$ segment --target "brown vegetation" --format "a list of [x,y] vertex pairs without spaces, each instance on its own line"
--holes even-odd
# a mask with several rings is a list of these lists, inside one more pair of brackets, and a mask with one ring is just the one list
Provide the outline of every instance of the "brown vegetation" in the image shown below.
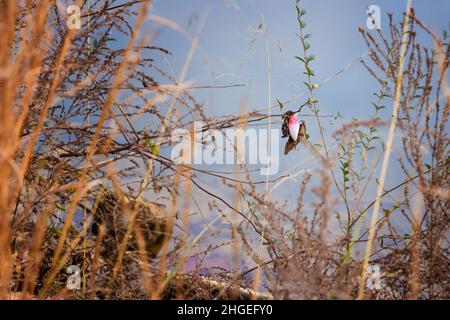
[[[194,119],[201,119],[205,125],[203,129],[241,127],[267,119],[281,119],[281,115],[266,113],[279,104],[247,112],[245,102],[239,115],[211,117],[191,93],[192,88],[185,78],[191,57],[190,52],[181,75],[176,78],[154,62],[155,54],[171,55],[169,50],[151,45],[154,34],[142,32],[152,1],[134,1],[118,6],[111,0],[101,1],[89,12],[86,1],[78,1],[84,11],[81,30],[67,30],[64,10],[54,1],[0,1],[0,298],[108,298],[121,299],[196,298],[357,299],[364,267],[354,248],[367,243],[370,228],[365,224],[377,199],[367,206],[361,204],[369,189],[377,186],[377,170],[385,150],[378,133],[390,119],[380,119],[379,110],[394,103],[396,90],[400,91],[397,127],[401,135],[402,152],[398,160],[407,179],[382,190],[381,200],[395,195],[393,207],[382,206],[382,214],[374,223],[373,242],[366,257],[371,264],[378,264],[382,272],[382,290],[361,290],[359,297],[379,299],[441,299],[450,297],[449,224],[449,147],[448,124],[450,98],[447,80],[449,49],[447,34],[440,36],[431,31],[412,9],[399,24],[390,15],[389,34],[360,31],[368,47],[370,59],[361,61],[380,84],[380,90],[376,92],[375,111],[368,119],[349,121],[334,133],[337,149],[328,147],[315,96],[315,89],[303,22],[306,17],[298,0],[297,5],[306,81],[310,94],[307,104],[313,120],[308,120],[308,128],[319,126],[322,136],[304,138],[302,149],[317,159],[321,169],[305,174],[299,184],[295,210],[269,199],[266,187],[283,181],[283,176],[269,181],[256,181],[248,168],[241,165],[240,175],[176,164],[159,152],[170,146],[170,133],[177,128],[192,128]],[[123,221],[114,243],[104,220],[96,220],[93,214],[101,185],[116,192]],[[152,253],[138,206],[130,203],[159,203],[164,212],[164,238]],[[189,258],[199,261],[222,247],[230,247],[233,268],[207,277],[201,274],[201,263],[188,273],[184,267]],[[189,235],[190,209],[196,205],[191,194],[199,192],[207,196],[210,211],[218,215],[197,234]],[[68,290],[66,268],[71,265],[81,266],[81,290]],[[219,232],[214,226],[215,219],[223,219],[229,226],[229,240],[212,242]],[[234,197],[231,203],[202,182],[201,177],[209,177]],[[238,272],[241,257],[249,258],[255,267],[242,272]],[[406,234],[392,220],[399,217],[411,232]],[[418,40],[418,33],[432,41],[433,47],[429,48]],[[175,24],[159,17],[158,22],[178,30]],[[306,192],[314,195],[314,203],[305,203]],[[197,49],[198,33],[192,40],[191,51]],[[339,225],[339,234],[329,230],[334,223]],[[107,254],[105,250],[113,242],[114,254]],[[258,293],[262,281],[268,294]],[[406,40],[404,58],[401,53],[402,39]],[[403,73],[398,74],[400,62],[404,63]],[[97,226],[95,233],[90,232],[92,223]],[[368,155],[377,159],[369,164]],[[402,32],[405,22],[409,32]],[[320,142],[320,148],[310,142]]]

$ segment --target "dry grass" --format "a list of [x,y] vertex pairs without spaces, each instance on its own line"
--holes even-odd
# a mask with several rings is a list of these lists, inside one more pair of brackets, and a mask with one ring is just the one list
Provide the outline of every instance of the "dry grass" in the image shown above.
[[[2,299],[71,299],[75,298],[144,299],[178,298],[205,299],[217,298],[238,299],[445,299],[449,298],[449,150],[448,123],[450,98],[447,80],[449,50],[448,36],[435,34],[410,10],[399,25],[389,16],[389,34],[360,31],[368,48],[368,59],[363,57],[363,64],[381,86],[376,93],[375,110],[367,119],[348,121],[333,133],[333,145],[326,140],[331,130],[320,123],[325,116],[319,112],[312,62],[304,22],[307,18],[300,1],[296,1],[301,55],[304,68],[308,111],[304,115],[314,117],[307,127],[318,126],[321,137],[311,137],[303,143],[304,152],[318,164],[315,170],[303,171],[296,192],[297,202],[291,206],[271,200],[271,191],[299,174],[260,180],[245,164],[233,172],[176,164],[166,156],[172,131],[181,127],[192,128],[194,120],[202,119],[204,131],[211,129],[242,128],[268,120],[268,126],[274,126],[283,114],[273,114],[272,93],[269,84],[267,108],[249,109],[244,99],[240,114],[220,117],[209,116],[204,105],[191,94],[192,89],[208,90],[211,86],[195,86],[188,82],[187,75],[208,15],[207,7],[192,38],[173,21],[152,15],[151,0],[133,1],[118,6],[115,1],[77,1],[84,11],[81,30],[68,30],[63,6],[59,2],[33,0],[0,2],[0,294]],[[115,241],[116,255],[105,255],[105,227],[95,236],[90,232],[94,210],[87,211],[98,203],[100,184],[114,190],[123,206],[126,225],[123,236]],[[172,233],[167,233],[158,257],[151,257],[146,249],[146,236],[139,224],[135,207],[127,205],[128,200],[161,202]],[[156,63],[156,56],[173,54],[151,44],[159,34],[145,23],[150,15],[152,23],[165,25],[186,36],[192,43],[180,75],[175,76]],[[400,137],[398,162],[405,176],[405,181],[384,181],[396,126]],[[381,267],[382,289],[373,291],[365,287],[368,264],[377,264]],[[381,110],[394,104],[394,120],[386,146],[379,133],[391,119],[381,119]],[[230,267],[204,268],[204,260],[229,251]],[[69,265],[80,265],[81,289],[67,289]],[[419,43],[418,33],[432,40],[433,49]],[[193,219],[203,218],[200,230],[191,235]],[[127,250],[130,238],[138,245],[136,251]],[[264,25],[267,54],[270,34]],[[363,260],[357,252],[366,246],[366,254]],[[377,182],[377,174],[383,157],[381,179]],[[372,209],[372,220],[368,226],[366,214]],[[378,191],[374,196],[367,193],[376,187]],[[270,84],[270,58],[268,54],[268,75]],[[224,194],[232,194],[232,201],[228,201]],[[379,207],[384,215],[378,219]],[[365,206],[363,198],[372,201]],[[390,207],[384,199],[393,200]]]

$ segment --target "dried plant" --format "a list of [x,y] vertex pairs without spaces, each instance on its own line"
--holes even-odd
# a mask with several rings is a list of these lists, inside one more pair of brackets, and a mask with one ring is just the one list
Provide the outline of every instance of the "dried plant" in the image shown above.
[[[271,111],[303,96],[272,104],[269,85],[269,106],[249,111],[245,100],[238,115],[210,116],[191,90],[208,90],[214,86],[191,85],[186,76],[205,23],[201,18],[180,75],[174,75],[156,62],[172,51],[152,45],[159,32],[144,32],[152,1],[77,1],[83,13],[81,29],[68,29],[65,5],[58,1],[0,1],[0,297],[54,299],[61,298],[162,299],[175,298],[210,299],[219,297],[230,299],[442,299],[449,298],[449,156],[448,118],[450,97],[447,80],[449,50],[447,30],[442,36],[435,34],[417,16],[414,9],[408,10],[400,24],[389,14],[389,34],[359,29],[370,53],[360,61],[380,84],[367,119],[351,119],[332,133],[323,123],[317,95],[321,83],[315,83],[306,12],[300,0],[295,0],[301,53],[295,58],[302,63],[307,96],[297,109],[300,117],[312,117],[304,123],[294,146],[317,161],[316,169],[260,180],[245,163],[230,172],[177,163],[167,156],[174,130],[188,127],[192,138],[196,133],[260,125],[274,126],[292,112],[277,114]],[[397,127],[401,143],[398,161],[406,180],[388,182],[379,197],[370,194],[378,184],[378,170],[387,148],[380,133],[388,124],[383,111],[394,104],[396,89],[399,93]],[[295,204],[279,203],[270,197],[272,189],[302,174]],[[381,266],[382,289],[369,290],[363,287],[367,269],[357,251],[367,246],[366,262]],[[229,251],[229,265],[204,268],[205,258]],[[66,268],[79,265],[80,291],[67,286],[71,278]],[[384,214],[368,227],[369,212],[378,201]],[[153,15],[153,22],[186,34],[176,23]],[[199,230],[190,228],[193,215],[205,221]],[[150,245],[147,231],[158,231],[156,247]],[[431,49],[419,41],[419,33],[433,42]],[[306,131],[316,126],[321,136],[311,137]],[[164,225],[163,232],[154,221],[156,217]],[[196,120],[202,120],[203,128],[193,127]],[[110,206],[106,206],[104,190],[109,194]],[[198,193],[207,200],[197,204]],[[250,269],[241,261],[253,261]],[[268,76],[270,80],[270,58],[268,54]],[[264,24],[267,47],[268,32]],[[393,205],[383,202],[389,197]],[[217,86],[224,90],[233,86]],[[185,267],[194,260],[194,267]]]

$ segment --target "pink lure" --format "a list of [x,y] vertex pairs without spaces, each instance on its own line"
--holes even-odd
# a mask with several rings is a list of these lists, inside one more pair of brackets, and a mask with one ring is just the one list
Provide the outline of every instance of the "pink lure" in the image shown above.
[[297,141],[300,124],[296,114],[293,114],[289,119],[288,126],[290,137],[295,141]]

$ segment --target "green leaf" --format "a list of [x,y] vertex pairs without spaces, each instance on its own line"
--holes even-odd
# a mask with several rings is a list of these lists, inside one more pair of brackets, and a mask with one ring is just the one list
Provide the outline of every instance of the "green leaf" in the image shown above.
[[304,63],[305,63],[305,61],[302,57],[296,56],[294,57],[299,60]]
[[276,99],[277,102],[280,108],[280,110],[283,110],[284,106],[282,102],[278,99]]
[[150,146],[150,149],[151,153],[152,153],[157,156],[159,153],[159,145],[156,145],[154,144]]
[[306,68],[306,72],[304,72],[304,74],[310,76],[314,76],[314,74],[313,70],[307,67]]
[[305,82],[304,80],[303,82],[308,89],[308,90],[312,90],[312,87],[308,84],[310,83]]
[[431,165],[430,165],[426,163],[425,164],[425,165],[429,171],[431,169]]
[[61,203],[57,202],[56,201],[55,206],[56,208],[62,211],[63,211],[67,210],[65,208]]

